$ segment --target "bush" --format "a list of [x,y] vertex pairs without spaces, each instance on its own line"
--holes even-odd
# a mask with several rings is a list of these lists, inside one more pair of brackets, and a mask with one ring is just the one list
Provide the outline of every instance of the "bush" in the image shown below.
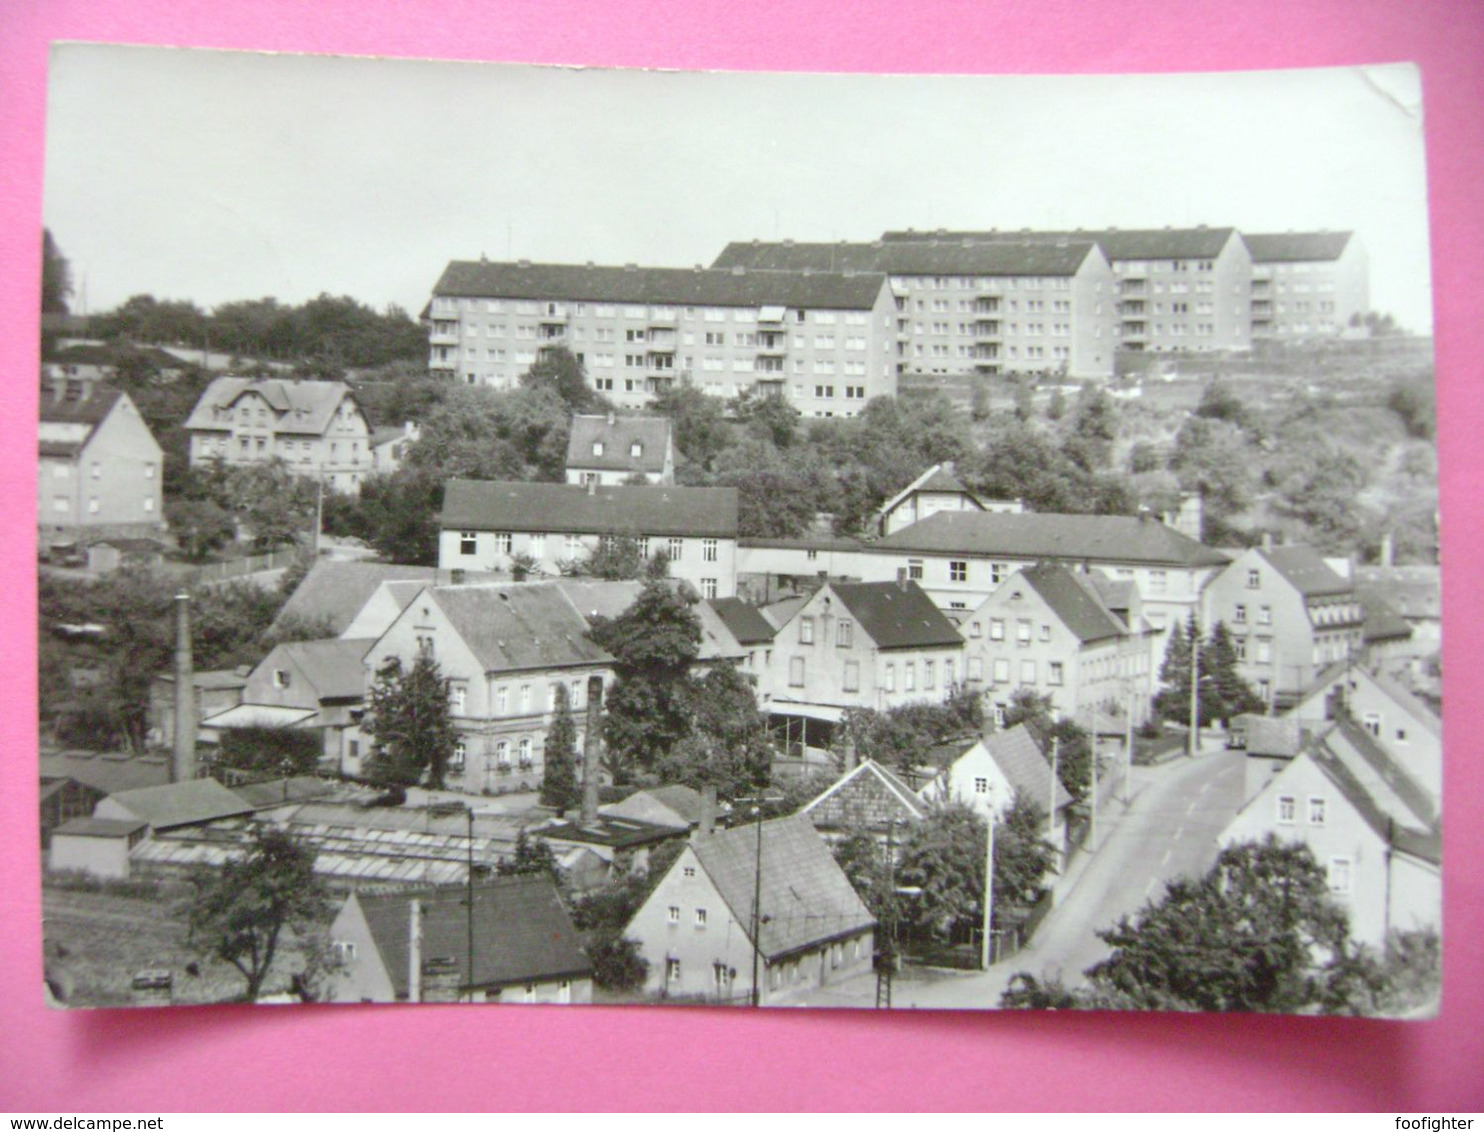
[[618,991],[629,991],[641,988],[647,976],[649,964],[639,953],[640,944],[631,938],[620,937],[593,946],[590,952],[594,967],[594,982],[600,988]]
[[159,880],[146,878],[132,879],[103,878],[80,870],[57,871],[45,874],[45,887],[68,891],[105,894],[120,897],[143,899],[156,899],[163,893]]

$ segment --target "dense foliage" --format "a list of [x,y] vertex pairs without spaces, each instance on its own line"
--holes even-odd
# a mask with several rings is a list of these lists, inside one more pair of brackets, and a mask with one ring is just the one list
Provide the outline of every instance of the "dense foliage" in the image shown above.
[[363,727],[373,741],[368,770],[370,777],[381,785],[407,787],[419,785],[425,777],[430,788],[442,790],[458,737],[452,721],[448,683],[430,652],[419,652],[410,669],[404,670],[400,657],[391,656],[377,672],[367,698],[367,710]]

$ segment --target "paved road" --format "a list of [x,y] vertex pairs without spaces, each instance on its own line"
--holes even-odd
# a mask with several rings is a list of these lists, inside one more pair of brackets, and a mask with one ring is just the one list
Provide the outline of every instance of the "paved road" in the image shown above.
[[[1243,754],[1212,749],[1193,760],[1180,759],[1157,767],[1135,768],[1128,804],[1115,803],[1101,824],[1098,849],[1076,861],[1062,884],[1059,901],[1025,951],[986,972],[969,974],[924,971],[906,972],[894,985],[893,1006],[935,1009],[994,1007],[1011,975],[1023,969],[1036,974],[1060,974],[1070,986],[1081,982],[1081,972],[1108,953],[1095,933],[1161,895],[1167,882],[1179,876],[1203,874],[1217,854],[1216,838],[1241,804]],[[865,976],[820,991],[801,1006],[873,1006],[875,976]]]

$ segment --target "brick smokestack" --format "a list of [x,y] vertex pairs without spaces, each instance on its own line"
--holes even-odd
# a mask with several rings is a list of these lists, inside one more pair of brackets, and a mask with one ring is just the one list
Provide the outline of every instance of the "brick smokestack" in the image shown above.
[[196,717],[189,595],[183,591],[175,596],[176,640],[174,662],[174,735],[171,780],[177,782],[190,781],[196,777]]
[[584,744],[581,818],[582,824],[590,824],[598,820],[603,684],[602,676],[594,675],[588,678],[585,739]]

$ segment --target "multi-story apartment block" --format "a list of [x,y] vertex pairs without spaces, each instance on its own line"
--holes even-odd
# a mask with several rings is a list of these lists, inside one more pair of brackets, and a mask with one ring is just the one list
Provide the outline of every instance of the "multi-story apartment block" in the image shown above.
[[938,247],[987,242],[1072,243],[1091,240],[1097,245],[1117,280],[1117,342],[1121,348],[1133,351],[1249,350],[1251,344],[1250,297],[1252,258],[1241,236],[1234,228],[1191,228],[1074,230],[1070,231],[944,231],[918,233],[911,230],[885,233],[886,242],[911,244],[929,240]]
[[903,577],[917,582],[947,614],[959,619],[977,607],[1015,571],[1046,561],[1099,569],[1115,582],[1131,582],[1137,587],[1148,622],[1157,632],[1182,621],[1197,605],[1199,592],[1209,577],[1229,562],[1228,556],[1207,547],[1152,517],[940,511],[861,549],[858,558],[863,577],[869,582]]
[[279,461],[295,474],[320,480],[330,489],[358,495],[361,481],[375,470],[370,427],[349,386],[339,382],[224,377],[214,380],[203,393],[184,426],[190,438],[190,464],[197,468],[219,460],[230,467]]
[[1088,238],[1018,242],[966,239],[954,241],[881,241],[863,244],[731,243],[714,262],[713,267],[785,272],[847,270],[888,274],[896,313],[898,374],[945,375],[1020,373],[1061,373],[1075,379],[1107,379],[1113,375],[1118,298],[1115,278],[1101,250]]
[[666,556],[669,576],[688,582],[703,599],[736,596],[738,498],[736,489],[659,486],[612,486],[455,480],[446,484],[439,542],[439,569],[510,571],[521,560],[551,577],[573,562],[580,562],[613,540],[633,540],[644,559]]
[[593,482],[603,485],[619,485],[642,478],[645,483],[674,484],[674,451],[671,422],[665,417],[622,417],[609,413],[605,415],[573,415],[565,466],[567,483],[584,485]]
[[544,743],[557,703],[557,685],[564,685],[581,735],[589,676],[598,675],[610,682],[612,657],[587,637],[588,622],[558,584],[529,582],[524,584],[445,586],[423,588],[363,657],[367,686],[390,657],[397,657],[407,671],[420,653],[432,654],[449,684],[451,713],[460,737],[447,778],[449,787],[472,793],[504,792],[518,787],[531,788],[542,778]]
[[1136,726],[1147,718],[1155,663],[1154,635],[1139,616],[1131,627],[1105,603],[1091,576],[1048,561],[1010,575],[960,627],[966,641],[966,678],[969,688],[982,694],[1000,720],[1019,689],[1050,697],[1055,710],[1090,729],[1124,731],[1130,709]]
[[1240,554],[1210,582],[1205,591],[1203,628],[1223,621],[1232,634],[1242,676],[1266,703],[1292,704],[1327,666],[1358,656],[1363,644],[1364,612],[1351,582],[1337,574],[1311,546],[1279,546],[1268,549],[1252,548]]
[[128,394],[87,381],[58,379],[42,392],[39,427],[38,526],[42,539],[54,544],[81,536],[125,536],[157,533],[165,527],[162,503],[162,451]]
[[725,270],[535,264],[524,262],[451,261],[435,286],[429,309],[431,369],[469,383],[511,389],[545,352],[565,347],[581,362],[591,385],[620,408],[640,408],[684,378],[713,396],[782,395],[806,416],[854,416],[874,397],[896,393],[896,304],[880,272],[750,272],[741,267]]
[[1252,259],[1251,316],[1253,338],[1287,339],[1336,336],[1369,311],[1368,261],[1364,247],[1353,232],[1318,232],[1243,234]]

